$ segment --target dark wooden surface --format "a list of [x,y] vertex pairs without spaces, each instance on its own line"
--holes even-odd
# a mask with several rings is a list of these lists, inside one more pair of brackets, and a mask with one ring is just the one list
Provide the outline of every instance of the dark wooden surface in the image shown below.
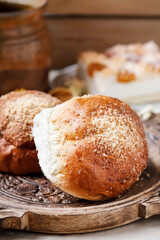
[[49,4],[48,5],[47,10],[49,13],[60,14],[88,14],[119,15],[127,15],[144,16],[146,15],[151,16],[160,16],[160,2],[156,0],[122,0],[124,1],[116,0],[98,0],[100,1],[94,0],[49,0]]
[[132,188],[119,198],[108,201],[100,202],[93,202],[69,198],[71,199],[68,201],[69,196],[61,191],[53,187],[44,177],[39,175],[37,176],[17,177],[0,173],[0,229],[15,229],[39,232],[56,233],[64,233],[62,234],[72,233],[89,232],[112,228],[118,226],[124,225],[142,218],[147,218],[153,215],[160,214],[160,199],[159,195],[160,187],[160,116],[156,116],[152,120],[146,121],[145,126],[150,153],[148,166],[140,178],[132,187]]
[[52,47],[52,68],[62,68],[76,62],[79,52],[86,50],[93,50],[102,52],[107,48],[119,43],[128,44],[126,43],[141,42],[145,42],[151,40],[155,40],[160,46],[160,35],[159,31],[160,21],[160,1],[154,0],[122,0],[124,1],[116,0],[98,0],[100,1],[92,0],[50,0],[46,9],[46,13],[47,24],[50,31]]
[[52,16],[47,18],[47,22],[51,38],[52,50],[52,68],[62,68],[76,62],[78,57],[79,53],[86,50],[94,50],[100,52],[104,52],[105,49],[119,43],[124,44],[132,43],[137,42],[145,42],[153,40],[160,45],[160,33],[159,29],[160,23],[160,19],[145,18],[123,18],[97,17],[99,18],[93,17],[61,17],[57,18]]

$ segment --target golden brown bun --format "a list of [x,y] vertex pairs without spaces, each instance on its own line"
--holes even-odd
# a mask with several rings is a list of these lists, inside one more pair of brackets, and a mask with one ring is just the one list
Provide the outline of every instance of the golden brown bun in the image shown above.
[[[34,136],[41,168],[45,175],[49,179],[57,186],[73,196],[90,200],[103,200],[109,198],[117,197],[131,187],[138,178],[146,166],[148,157],[147,145],[143,126],[137,114],[126,104],[114,98],[104,96],[92,95],[82,97],[74,98],[52,109],[44,110],[34,118],[33,136]],[[40,131],[45,123],[46,128]]]
[[33,124],[33,119],[35,115],[45,108],[53,107],[61,102],[56,98],[51,97],[50,95],[42,92],[36,91],[21,91],[19,92],[11,92],[5,95],[0,98],[0,171],[7,172],[15,174],[26,174],[39,172],[41,171],[38,162],[37,153],[36,151],[31,129]]

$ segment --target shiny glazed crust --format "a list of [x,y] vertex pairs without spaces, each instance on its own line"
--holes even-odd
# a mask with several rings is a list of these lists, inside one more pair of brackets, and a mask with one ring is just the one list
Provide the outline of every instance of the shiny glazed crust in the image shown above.
[[61,102],[56,98],[51,97],[50,95],[42,92],[36,91],[21,91],[19,92],[12,92],[5,95],[0,98],[0,171],[7,172],[15,174],[27,174],[31,173],[42,172],[38,163],[37,153],[34,142],[31,130],[33,123],[33,119],[35,115],[45,108],[53,107]]
[[[40,164],[43,172],[55,185],[73,196],[90,200],[102,200],[119,196],[121,194],[131,187],[138,178],[146,166],[148,157],[147,145],[143,126],[137,114],[126,104],[117,99],[104,96],[92,95],[82,97],[74,98],[62,104],[51,110],[51,113],[48,119],[48,125],[50,125],[53,132],[50,129],[46,135],[48,150],[48,155],[52,162],[47,162],[47,167],[41,154],[40,145],[36,144],[39,154]],[[35,143],[41,141],[41,147],[43,147],[43,137],[39,132],[39,137],[35,136],[38,131],[37,126],[42,124],[42,115],[45,116],[45,110],[36,116],[34,123]],[[53,171],[51,170],[53,166]]]

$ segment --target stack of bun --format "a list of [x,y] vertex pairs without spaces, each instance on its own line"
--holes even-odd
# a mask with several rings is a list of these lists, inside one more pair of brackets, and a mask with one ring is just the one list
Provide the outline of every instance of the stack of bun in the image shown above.
[[105,96],[97,95],[90,95],[73,98],[66,102],[62,103],[56,98],[48,94],[37,91],[21,91],[8,93],[0,98],[0,171],[16,174],[27,174],[36,173],[42,171],[47,178],[57,187],[66,192],[76,197],[96,201],[117,197],[131,187],[141,174],[147,165],[148,153],[144,130],[141,122],[137,114],[125,103],[117,99]]
[[35,146],[34,141],[32,134],[33,119],[36,114],[40,112],[45,108],[49,108],[61,103],[57,98],[55,98],[48,94],[42,92],[36,91],[23,91],[17,92],[15,91],[4,95],[0,99],[0,171],[7,172],[15,174],[27,174],[32,173],[41,172],[41,170],[38,162],[37,153]]

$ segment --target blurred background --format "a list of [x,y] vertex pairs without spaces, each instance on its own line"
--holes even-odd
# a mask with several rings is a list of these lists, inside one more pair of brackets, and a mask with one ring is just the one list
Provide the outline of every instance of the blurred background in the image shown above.
[[160,42],[160,34],[159,30],[160,24],[160,1],[154,0],[97,0],[49,0],[46,12],[47,12],[46,16],[47,24],[49,28],[52,41],[52,68],[61,68],[71,64],[75,63],[79,52],[86,50],[95,50],[103,52],[107,48],[119,43],[148,42],[146,41],[154,40],[159,46]]
[[[80,53],[86,51],[95,51],[104,53],[104,50],[117,44],[142,43],[153,40],[160,46],[160,35],[159,31],[160,21],[160,2],[156,0],[96,0],[15,0],[0,0],[0,95],[7,93],[16,89],[34,89],[44,91],[49,91],[58,87],[66,87],[54,90],[51,94],[58,97],[64,101],[72,97],[86,93],[93,93],[99,94],[99,91],[88,91],[84,83],[80,82],[76,77],[80,78],[77,72],[77,65],[72,66],[62,71],[59,70],[76,63]],[[157,94],[156,101],[160,99],[160,91],[155,90],[151,91]],[[119,92],[119,86],[124,84],[118,84],[115,79],[115,85]],[[135,84],[135,89],[139,89],[138,80]],[[105,95],[111,95],[107,91]],[[144,88],[145,86],[147,81],[144,81]],[[142,94],[145,95],[145,90]],[[154,77],[150,77],[150,80]]]

